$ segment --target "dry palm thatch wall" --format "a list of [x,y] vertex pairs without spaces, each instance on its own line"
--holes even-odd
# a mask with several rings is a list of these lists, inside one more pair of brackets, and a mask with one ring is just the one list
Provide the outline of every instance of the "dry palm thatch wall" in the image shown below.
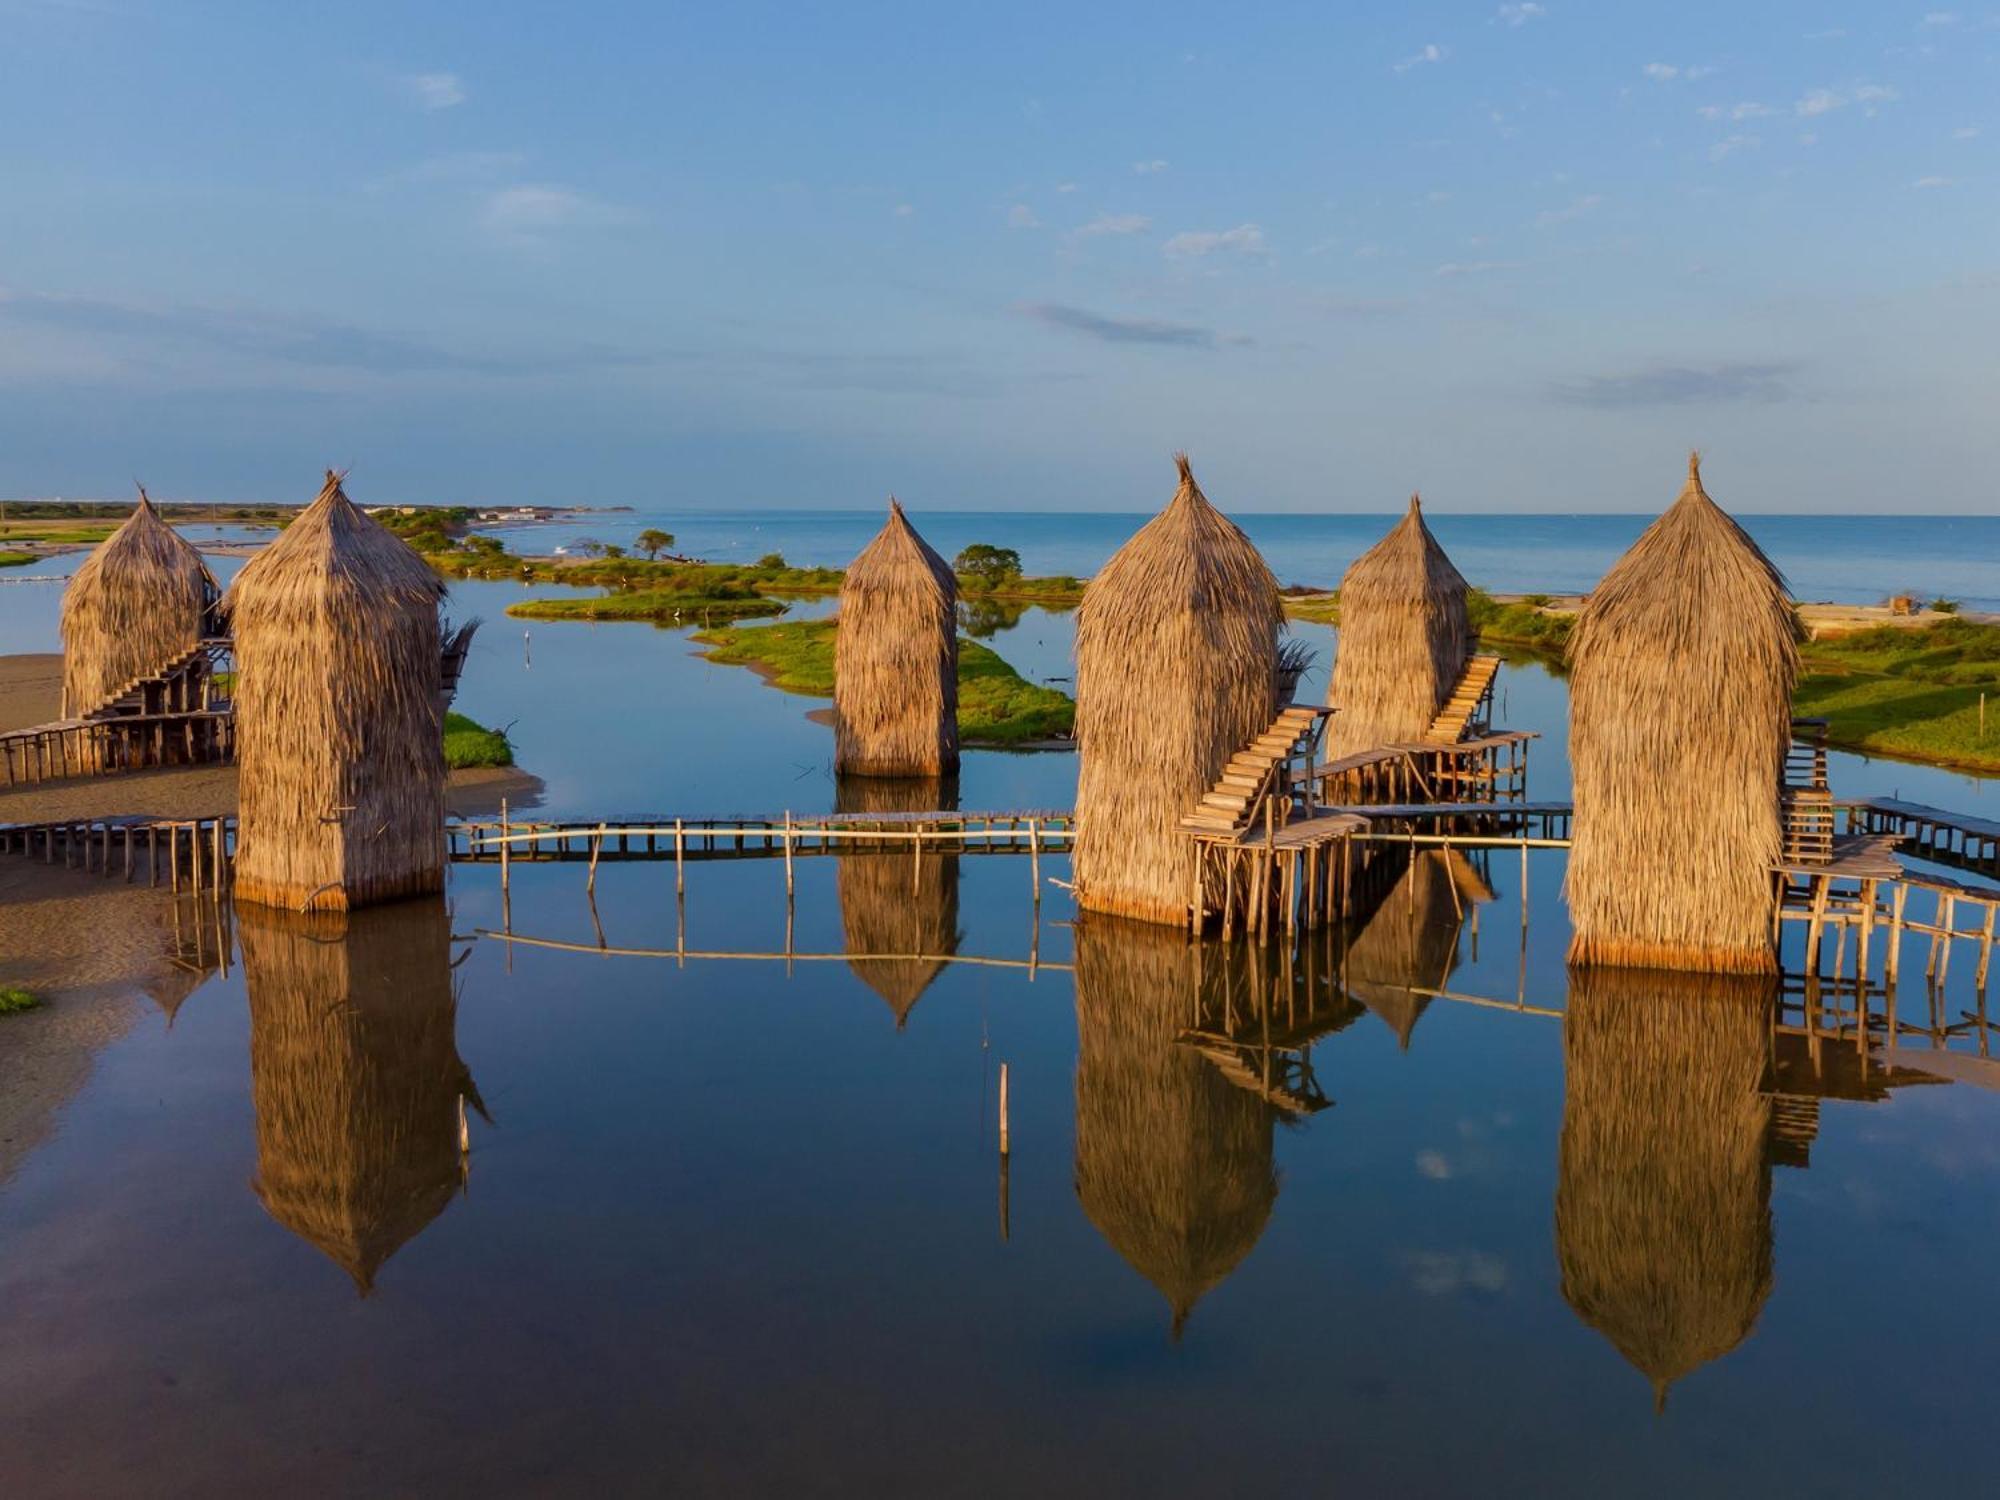
[[1774,972],[1772,869],[1781,855],[1779,792],[1797,670],[1794,615],[1783,579],[1746,533],[1703,492],[1695,457],[1682,494],[1605,576],[1580,612],[1570,645],[1570,743],[1576,822],[1565,887],[1575,927],[1569,962],[1746,972]]
[[1658,1405],[1672,1381],[1737,1347],[1753,1326],[1771,1289],[1773,1254],[1767,1138],[1773,1109],[1766,1087],[1774,983],[1768,977],[1589,968],[1573,973],[1564,1026],[1566,1085],[1555,1207],[1555,1235],[1563,1295],[1580,1318],[1606,1337],[1652,1383]]
[[1086,909],[1175,924],[1188,920],[1193,847],[1177,825],[1212,785],[1227,759],[1273,722],[1281,609],[1275,579],[1250,540],[1204,498],[1183,455],[1177,455],[1180,485],[1169,505],[1125,544],[1086,587],[1076,631],[1076,729],[1080,760],[1073,870],[1078,904]]
[[477,1092],[456,1047],[448,912],[442,900],[434,897],[355,914],[299,914],[246,908],[238,926],[251,1018],[251,1063],[258,1152],[255,1191],[271,1216],[342,1266],[365,1296],[383,1262],[440,1214],[462,1184],[461,1098],[478,1108]]
[[1271,1214],[1278,1187],[1272,1159],[1273,1111],[1262,1100],[1228,1082],[1203,1056],[1175,1040],[1193,1017],[1199,980],[1197,948],[1178,933],[1095,915],[1076,924],[1075,969],[1078,1037],[1074,1187],[1085,1213],[1113,1248],[1167,1299],[1176,1336],[1198,1300],[1231,1273],[1257,1243]]
[[[849,958],[850,970],[889,1004],[900,1030],[914,1005],[956,951],[961,934],[958,923],[959,861],[957,855],[929,853],[914,859],[906,842],[846,846],[837,856],[836,883],[847,953],[879,957]],[[836,806],[840,813],[902,813],[956,809],[958,798],[954,780],[867,778],[845,778],[837,783]],[[914,962],[891,955],[936,955],[927,961]]]
[[1471,651],[1466,582],[1424,523],[1419,498],[1413,495],[1405,518],[1350,566],[1340,583],[1337,651],[1327,702],[1337,710],[1329,729],[1329,754],[1336,758],[1383,745],[1420,740],[1461,676]]
[[922,540],[892,497],[888,523],[850,565],[842,582],[835,646],[835,770],[846,775],[916,777],[952,774],[958,767],[956,581],[947,562]]
[[439,609],[444,587],[416,552],[354,507],[331,472],[320,495],[276,541],[248,563],[229,590],[238,678],[235,697],[241,841],[235,871],[236,900],[289,907],[342,908],[442,890],[444,796]]
[[61,713],[66,718],[88,714],[138,680],[151,676],[198,645],[218,596],[217,583],[197,551],[160,517],[142,489],[136,510],[77,568],[64,592],[59,613],[64,663]]
[[1462,853],[1450,849],[1423,851],[1412,856],[1346,949],[1347,991],[1394,1030],[1403,1049],[1408,1049],[1415,1024],[1431,1000],[1423,991],[1445,989],[1458,959],[1458,939],[1473,901],[1493,899],[1490,889]]

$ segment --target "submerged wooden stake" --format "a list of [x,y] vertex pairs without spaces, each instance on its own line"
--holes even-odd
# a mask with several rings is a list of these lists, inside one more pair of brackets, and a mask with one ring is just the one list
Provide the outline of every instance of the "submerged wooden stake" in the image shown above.
[[1000,1066],[998,1088],[998,1134],[999,1152],[1004,1161],[1010,1154],[1009,1101],[1009,1066],[1003,1061]]

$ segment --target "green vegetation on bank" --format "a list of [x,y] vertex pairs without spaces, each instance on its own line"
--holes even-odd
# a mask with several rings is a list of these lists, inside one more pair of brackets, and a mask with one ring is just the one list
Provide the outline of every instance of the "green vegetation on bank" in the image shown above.
[[0,568],[18,566],[32,562],[36,560],[36,555],[28,552],[12,551],[0,551]]
[[447,712],[444,733],[444,753],[448,769],[463,769],[512,766],[514,762],[512,747],[503,731],[488,728],[457,712]]
[[716,583],[709,591],[695,592],[664,589],[609,594],[582,598],[524,600],[509,606],[506,612],[512,617],[542,620],[645,621],[666,625],[771,616],[784,613],[786,605],[762,595],[746,584]]
[[[1482,641],[1494,645],[1516,645],[1559,657],[1565,648],[1574,624],[1573,613],[1546,608],[1548,596],[1530,595],[1516,602],[1500,602],[1484,590],[1468,590],[1468,613],[1471,625]],[[1284,601],[1285,614],[1296,620],[1339,626],[1339,592],[1287,592]]]
[[[1802,675],[1794,708],[1802,716],[1827,718],[1829,742],[1846,747],[1966,768],[2000,770],[2000,626],[1947,618],[1925,627],[1881,627],[1801,645]],[[1989,696],[1985,734],[1980,733],[1981,695]]]
[[22,987],[10,985],[0,985],[0,1015],[14,1014],[37,1008],[42,1004],[41,999],[32,992]]
[[[959,725],[962,744],[1004,747],[1071,736],[1075,705],[1064,693],[1029,682],[991,649],[963,637],[959,643]],[[711,648],[704,653],[710,660],[755,667],[772,685],[786,691],[824,698],[833,696],[836,622],[821,620],[703,631],[692,638]]]

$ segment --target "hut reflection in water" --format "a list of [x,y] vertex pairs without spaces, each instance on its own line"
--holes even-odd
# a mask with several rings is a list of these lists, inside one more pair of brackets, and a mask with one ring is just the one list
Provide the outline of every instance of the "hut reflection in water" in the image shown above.
[[1771,1290],[1773,1270],[1769,1136],[1773,1114],[1769,1083],[1775,981],[1749,976],[1595,968],[1573,971],[1564,1028],[1566,1086],[1555,1204],[1555,1236],[1563,1295],[1577,1315],[1609,1340],[1652,1384],[1657,1409],[1674,1381],[1735,1349],[1751,1331]]
[[366,1296],[384,1262],[440,1215],[464,1181],[463,1104],[484,1112],[469,1071],[457,1053],[448,909],[440,899],[396,903],[359,913],[301,915],[245,906],[238,916],[251,1020],[251,1065],[258,1148],[255,1190],[271,1217],[339,1263]]
[[1202,949],[1174,931],[1093,913],[1074,930],[1078,1050],[1074,1188],[1085,1214],[1113,1248],[1166,1298],[1176,1338],[1199,1299],[1233,1272],[1259,1241],[1279,1191],[1271,1147],[1276,1110],[1257,1094],[1229,1080],[1196,1050],[1178,1042],[1198,1001]]
[[[916,857],[908,840],[846,841],[837,857],[836,881],[846,952],[856,956],[848,962],[853,973],[888,1003],[901,1030],[917,1001],[956,952],[961,935],[958,923],[959,856],[925,850]],[[955,778],[841,777],[836,784],[836,812],[843,814],[900,814],[958,809],[958,785]],[[903,956],[933,955],[919,962]]]
[[1363,915],[1348,944],[1345,963],[1347,991],[1391,1028],[1403,1050],[1408,1050],[1415,1026],[1436,991],[1448,990],[1450,977],[1458,963],[1461,935],[1477,903],[1493,901],[1495,895],[1478,865],[1458,849],[1442,849],[1392,856],[1371,877],[1370,885],[1381,892],[1378,902]]

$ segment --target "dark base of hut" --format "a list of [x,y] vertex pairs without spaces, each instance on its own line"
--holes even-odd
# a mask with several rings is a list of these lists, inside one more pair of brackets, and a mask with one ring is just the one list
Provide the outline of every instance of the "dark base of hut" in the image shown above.
[[376,877],[362,882],[325,884],[317,887],[291,882],[266,881],[244,872],[239,865],[233,880],[233,897],[238,904],[251,904],[295,912],[339,912],[422,896],[442,894],[445,882],[443,867],[410,872],[398,877]]
[[1596,967],[1663,970],[1718,974],[1773,975],[1780,971],[1775,951],[1767,944],[1753,947],[1717,947],[1695,948],[1660,943],[1593,937],[1578,933],[1573,939],[1565,959],[1569,968]]
[[954,752],[930,764],[921,764],[905,759],[836,759],[835,776],[910,779],[932,779],[957,776],[960,767],[959,756]]
[[1191,919],[1187,901],[1170,902],[1153,900],[1142,896],[1079,890],[1075,894],[1075,903],[1080,910],[1096,912],[1142,922],[1175,926],[1185,929]]

